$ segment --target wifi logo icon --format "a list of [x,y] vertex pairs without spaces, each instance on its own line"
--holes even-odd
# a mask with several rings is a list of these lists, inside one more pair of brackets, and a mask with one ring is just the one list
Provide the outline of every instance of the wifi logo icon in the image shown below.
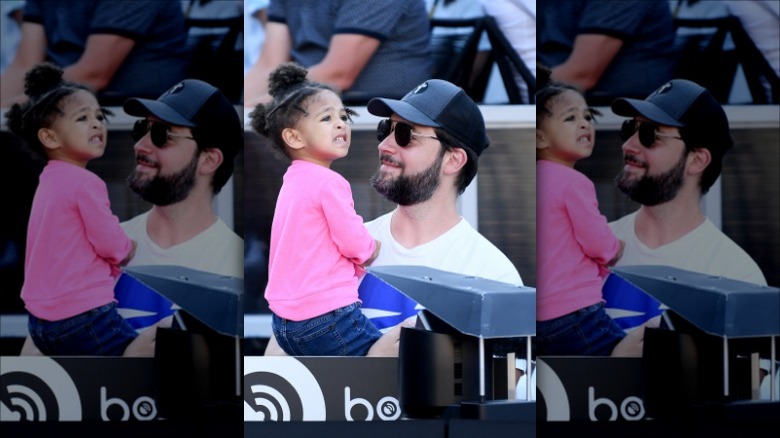
[[80,421],[82,417],[81,403],[77,388],[69,375],[57,362],[50,358],[42,357],[29,358],[19,357],[0,357],[0,421]]
[[571,421],[571,410],[568,395],[565,386],[560,378],[552,367],[542,360],[537,361],[536,375],[538,376],[537,389],[537,401],[541,399],[542,403],[539,407],[546,415],[543,415],[546,421]]
[[246,357],[244,361],[244,421],[324,421],[326,417],[326,407],[323,393],[314,375],[297,359],[289,357]]

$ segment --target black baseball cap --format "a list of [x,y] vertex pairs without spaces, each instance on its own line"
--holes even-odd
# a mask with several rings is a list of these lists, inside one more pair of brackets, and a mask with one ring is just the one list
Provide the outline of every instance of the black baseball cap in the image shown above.
[[729,122],[723,107],[707,89],[692,81],[681,79],[674,79],[664,84],[643,100],[624,98],[619,98],[612,103],[611,108],[614,113],[621,116],[630,117],[642,116],[655,123],[680,128],[682,136],[687,145],[692,148],[704,147],[721,158],[733,145],[733,139],[730,133]]
[[242,122],[235,107],[224,95],[219,89],[203,81],[194,79],[187,79],[178,83],[165,92],[156,100],[137,98],[128,99],[123,106],[124,111],[131,116],[144,117],[152,115],[169,124],[197,129],[198,142],[205,142],[200,147],[216,147],[223,151],[226,159],[232,159],[243,146],[243,131]]
[[431,79],[424,82],[408,93],[400,100],[381,98],[373,98],[368,102],[367,109],[371,114],[383,117],[389,117],[394,113],[406,120],[419,125],[442,128],[465,146],[475,160],[489,145],[489,140],[487,136],[483,116],[478,106],[466,93],[462,88],[444,80]]

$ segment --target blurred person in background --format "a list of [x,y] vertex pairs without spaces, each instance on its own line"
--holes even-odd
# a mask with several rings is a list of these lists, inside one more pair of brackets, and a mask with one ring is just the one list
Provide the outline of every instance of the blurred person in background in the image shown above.
[[658,84],[671,79],[675,68],[673,19],[668,2],[664,0],[632,1],[578,0],[549,0],[539,3],[538,27],[539,33],[537,50],[539,61],[552,69],[552,79],[574,85],[583,90],[589,105],[609,105],[616,97],[630,97],[643,98],[655,89]]
[[24,0],[10,0],[0,2],[0,75],[9,66],[14,56],[21,37],[21,27],[23,19],[23,14]]
[[423,2],[416,0],[380,0],[369,2],[358,0],[331,0],[302,3],[290,0],[271,0],[268,9],[268,22],[265,29],[265,38],[258,60],[246,75],[244,83],[244,107],[250,107],[269,102],[268,79],[270,72],[280,64],[292,61],[308,69],[310,80],[328,84],[340,91],[345,104],[364,104],[371,98],[378,95],[401,98],[403,91],[410,89],[429,77],[431,72],[429,23]]
[[129,96],[157,96],[174,83],[183,79],[186,66],[186,35],[184,17],[180,2],[176,0],[143,1],[87,0],[62,1],[40,0],[26,0],[20,42],[12,63],[0,76],[0,108],[26,100],[23,91],[24,74],[36,64],[48,61],[63,68],[65,80],[85,85],[96,94],[103,105],[119,104]]

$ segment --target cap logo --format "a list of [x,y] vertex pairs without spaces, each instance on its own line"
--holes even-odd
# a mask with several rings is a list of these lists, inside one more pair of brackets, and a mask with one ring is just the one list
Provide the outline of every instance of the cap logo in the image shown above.
[[183,82],[180,82],[172,87],[168,92],[168,94],[174,94],[178,92],[185,87]]
[[426,81],[415,88],[412,92],[412,94],[418,94],[423,92],[427,89],[428,85],[428,84]]
[[667,82],[667,83],[658,88],[655,92],[655,94],[662,94],[666,92],[672,88],[672,84],[671,82]]

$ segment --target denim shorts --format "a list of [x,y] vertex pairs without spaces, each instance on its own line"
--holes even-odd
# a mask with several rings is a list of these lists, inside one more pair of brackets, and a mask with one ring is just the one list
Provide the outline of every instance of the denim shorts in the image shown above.
[[119,315],[116,309],[116,303],[112,302],[63,320],[55,321],[49,321],[38,318],[30,314],[28,320],[28,328],[32,339],[37,348],[45,355],[82,355],[105,356],[121,356],[129,343],[136,337],[137,333],[128,322]]
[[374,342],[380,338],[382,334],[374,325],[360,310],[361,304],[357,302],[313,318],[300,321],[294,321],[278,317],[275,313],[272,318],[272,325],[274,336],[281,347],[288,354],[292,356],[365,356]]
[[626,334],[610,316],[606,314],[603,303],[598,303],[549,321],[536,321],[536,346],[538,355],[570,355],[609,356],[616,345]]

